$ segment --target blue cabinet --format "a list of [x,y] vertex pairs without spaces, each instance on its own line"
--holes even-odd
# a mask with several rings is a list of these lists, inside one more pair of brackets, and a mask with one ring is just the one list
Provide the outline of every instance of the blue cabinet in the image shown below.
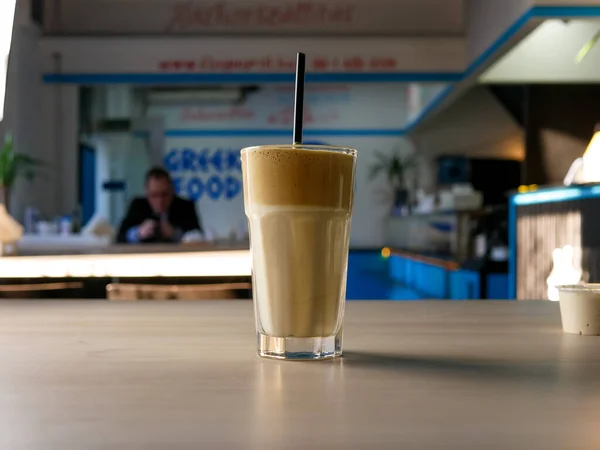
[[488,274],[485,280],[479,272],[466,270],[449,270],[443,266],[427,260],[412,259],[409,255],[393,254],[388,258],[383,257],[380,252],[372,251],[351,251],[349,257],[347,283],[347,300],[369,299],[412,300],[422,298],[464,300],[485,298],[490,299],[508,299],[508,275],[498,273]]
[[481,281],[479,272],[463,270],[451,271],[449,277],[449,298],[453,300],[460,300],[477,299],[481,298]]
[[392,279],[397,282],[403,284],[407,281],[406,277],[406,273],[408,260],[400,256],[396,255],[391,255],[389,259],[389,274]]
[[420,261],[418,261],[399,255],[394,254],[389,257],[389,274],[393,281],[401,284],[406,287],[418,292],[422,297],[437,298],[446,298],[448,289],[447,276],[447,271],[442,267]]
[[446,269],[442,267],[422,262],[419,262],[417,266],[416,279],[416,289],[426,297],[442,299],[447,297],[447,277],[448,273]]
[[380,252],[358,251],[350,251],[348,263],[347,281],[346,296],[348,300],[384,299],[389,297],[389,291],[391,283],[388,274],[388,260],[382,257]]
[[450,270],[434,263],[416,260],[404,255],[392,254],[388,261],[388,272],[392,282],[399,284],[403,287],[418,293],[421,298],[450,299],[454,300],[489,299],[507,299],[509,294],[507,274],[497,273],[488,274],[484,281],[480,272],[462,269],[456,270]]

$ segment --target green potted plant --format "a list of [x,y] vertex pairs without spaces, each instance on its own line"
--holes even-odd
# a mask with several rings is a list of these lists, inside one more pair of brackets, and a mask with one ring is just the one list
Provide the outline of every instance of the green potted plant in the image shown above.
[[15,182],[21,175],[29,180],[33,179],[37,169],[42,163],[38,160],[27,155],[14,152],[13,140],[11,134],[6,134],[4,142],[0,150],[0,202],[5,205],[6,210],[10,212],[10,196]]
[[376,162],[372,164],[369,170],[369,179],[372,180],[384,174],[393,194],[393,203],[395,207],[403,206],[408,204],[409,196],[406,177],[409,172],[417,166],[417,160],[414,154],[406,155],[398,149],[394,149],[390,154],[384,154],[376,150],[375,155]]

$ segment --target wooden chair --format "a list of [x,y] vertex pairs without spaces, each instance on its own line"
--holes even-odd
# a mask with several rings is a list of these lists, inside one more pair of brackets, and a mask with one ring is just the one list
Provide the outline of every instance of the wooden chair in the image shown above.
[[108,300],[123,300],[127,301],[138,300],[213,300],[245,298],[237,292],[251,289],[251,283],[235,283],[192,285],[163,285],[114,283],[108,285],[106,289]]

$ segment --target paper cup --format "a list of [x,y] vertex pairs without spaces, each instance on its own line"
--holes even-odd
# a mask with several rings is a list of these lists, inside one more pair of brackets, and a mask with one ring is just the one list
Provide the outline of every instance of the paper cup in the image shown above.
[[595,336],[600,335],[600,284],[582,284],[578,285],[558,286],[560,308],[563,330],[567,333],[583,335],[591,335]]

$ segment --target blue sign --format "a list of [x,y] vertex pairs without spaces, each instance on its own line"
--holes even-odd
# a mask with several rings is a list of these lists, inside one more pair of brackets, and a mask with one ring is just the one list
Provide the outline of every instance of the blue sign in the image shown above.
[[199,150],[188,148],[176,148],[169,151],[164,158],[164,165],[171,175],[177,193],[193,201],[201,200],[205,196],[215,201],[223,199],[230,200],[240,195],[242,191],[240,149],[220,148],[214,149],[206,148]]

